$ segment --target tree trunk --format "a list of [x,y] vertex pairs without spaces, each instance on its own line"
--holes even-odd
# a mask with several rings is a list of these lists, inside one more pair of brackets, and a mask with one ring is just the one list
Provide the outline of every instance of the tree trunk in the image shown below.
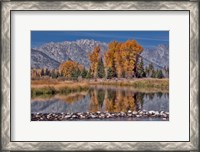
[[105,67],[105,77],[107,80],[108,76],[108,68]]

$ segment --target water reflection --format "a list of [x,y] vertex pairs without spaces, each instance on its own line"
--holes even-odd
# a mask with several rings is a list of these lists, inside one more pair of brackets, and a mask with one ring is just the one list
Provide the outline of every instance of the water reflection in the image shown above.
[[67,95],[57,95],[49,97],[37,97],[32,99],[31,106],[31,110],[33,114],[38,112],[43,113],[50,113],[73,112],[88,112],[86,111],[94,112],[98,111],[119,112],[123,111],[125,112],[129,110],[133,111],[144,110],[169,111],[169,93],[157,92],[152,93],[150,92],[139,92],[127,87],[97,87],[93,86],[95,87],[91,87],[89,91],[83,92],[72,93]]

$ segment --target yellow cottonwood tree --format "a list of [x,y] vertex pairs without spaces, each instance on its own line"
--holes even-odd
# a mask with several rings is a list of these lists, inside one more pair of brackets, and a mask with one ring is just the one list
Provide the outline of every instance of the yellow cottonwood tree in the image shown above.
[[100,56],[99,52],[100,54],[100,47],[98,46],[96,47],[95,47],[93,51],[89,54],[90,66],[91,72],[94,78],[97,78],[97,73],[98,63]]
[[130,78],[135,75],[134,70],[136,68],[137,60],[137,56],[143,51],[143,47],[142,46],[138,44],[136,40],[127,40],[126,42],[121,45],[122,54],[123,62],[124,60],[123,65],[123,66],[125,70],[126,77],[129,78]]
[[130,78],[135,75],[134,71],[136,67],[137,61],[137,56],[143,51],[143,47],[136,42],[138,41],[132,40],[127,40],[126,42],[122,43],[120,43],[116,41],[114,41],[108,44],[108,49],[105,54],[104,57],[104,61],[106,74],[107,74],[107,70],[108,68],[112,68],[117,75],[118,78],[122,77],[122,73],[124,72],[127,78]]
[[121,78],[122,76],[123,71],[124,73],[123,65],[123,61],[124,63],[122,56],[122,50],[120,49],[122,44],[123,43],[118,43],[116,46],[114,55],[114,59],[115,63],[114,61],[115,66],[114,64],[116,72],[118,78]]
[[108,68],[112,68],[110,69],[115,70],[115,56],[116,48],[118,44],[118,42],[116,41],[114,41],[108,44],[108,49],[105,54],[104,57],[105,71],[106,78],[107,78]]
[[59,68],[59,72],[64,76],[69,79],[71,79],[72,73],[75,71],[81,71],[83,68],[84,67],[76,62],[70,60],[65,62],[64,62],[60,64]]

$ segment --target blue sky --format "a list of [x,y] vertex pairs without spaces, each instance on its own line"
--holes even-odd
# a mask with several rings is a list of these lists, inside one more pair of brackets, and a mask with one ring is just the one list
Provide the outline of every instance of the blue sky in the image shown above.
[[138,41],[137,42],[141,45],[146,48],[151,47],[153,47],[159,44],[165,44],[169,45],[169,31],[31,31],[31,48],[40,46],[41,45],[48,42],[58,42],[69,41],[73,41],[81,39],[92,39],[97,41],[106,42],[110,42],[115,40],[121,42],[123,42],[129,39],[133,39]]

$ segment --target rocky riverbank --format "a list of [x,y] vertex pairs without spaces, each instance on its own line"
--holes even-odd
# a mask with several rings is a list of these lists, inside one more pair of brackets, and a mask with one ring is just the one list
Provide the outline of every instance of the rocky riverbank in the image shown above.
[[116,113],[110,112],[103,112],[97,111],[97,112],[73,113],[41,113],[31,114],[31,121],[57,121],[76,120],[86,120],[91,119],[95,120],[112,119],[112,120],[116,118],[155,118],[159,118],[163,120],[168,120],[169,118],[169,112],[159,111],[145,111],[147,110],[139,111],[130,111],[130,110],[126,112],[120,112]]

